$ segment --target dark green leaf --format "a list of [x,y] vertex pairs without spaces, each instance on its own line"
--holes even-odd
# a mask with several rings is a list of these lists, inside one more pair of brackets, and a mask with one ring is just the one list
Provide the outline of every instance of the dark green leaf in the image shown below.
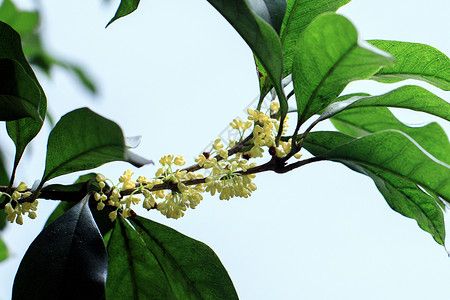
[[[280,108],[282,117],[281,124],[287,112],[287,102],[282,87],[281,83],[283,68],[283,61],[280,38],[274,28],[267,23],[259,16],[252,11],[245,0],[208,0],[208,2],[218,10],[244,39],[251,49],[270,79],[271,83],[274,87],[280,100]],[[266,6],[268,10],[273,6]],[[262,91],[265,87],[261,86]]]
[[109,266],[107,284],[107,299],[111,300],[116,299],[177,299],[170,289],[165,275],[158,261],[152,253],[147,249],[145,244],[136,231],[122,218],[118,218],[115,223],[115,226],[108,243],[108,254]]
[[[421,187],[441,181],[437,188],[429,189],[430,192],[445,189],[447,178],[438,171],[445,173],[449,171],[449,167],[432,159],[419,149],[405,134],[394,131],[387,131],[357,139],[337,132],[314,132],[309,134],[304,144],[305,148],[313,154],[340,162],[355,171],[371,177],[391,208],[407,217],[415,219],[420,227],[431,234],[438,244],[444,245],[445,229],[443,214],[437,201],[439,201],[433,194],[425,193]],[[437,172],[435,178],[428,178],[422,174],[423,170],[431,167]],[[345,150],[350,153],[344,154]]]
[[39,111],[39,107],[41,99],[41,94],[39,89],[33,80],[26,73],[22,66],[14,60],[10,59],[0,59],[0,105],[2,109],[0,112],[0,121],[11,121],[27,117],[40,121]]
[[[100,188],[95,178],[97,174],[95,173],[91,173],[80,176],[73,184],[68,185],[56,184],[48,185],[43,188],[40,193],[40,197],[47,199],[60,200],[64,199],[66,201],[72,202],[76,202],[90,191],[100,191]],[[67,205],[65,204],[61,204],[62,206]]]
[[351,0],[317,0],[313,1],[309,0],[288,0],[287,5],[286,14],[284,18],[280,36],[283,50],[284,64],[283,78],[291,73],[292,73],[292,66],[294,53],[298,39],[303,31],[313,20],[315,18],[321,14],[327,12],[334,12],[343,5],[347,4]]
[[205,244],[188,237],[168,227],[141,217],[129,220],[140,235],[149,251],[155,256],[166,276],[171,288],[177,299],[238,299],[237,295],[229,275],[212,249]]
[[135,155],[131,154],[125,145],[123,133],[119,126],[115,123],[93,112],[87,108],[83,108],[72,111],[63,116],[50,133],[47,148],[46,168],[43,177],[43,182],[55,177],[66,174],[82,170],[91,169],[112,161],[127,161],[139,167],[152,161],[145,160]]
[[387,66],[383,68],[371,78],[379,81],[389,83],[396,82],[407,79],[414,79],[424,81],[450,92],[450,58],[433,47],[423,44],[396,41],[374,40],[371,43],[377,47],[391,54],[396,58],[397,62],[396,66]]
[[332,118],[332,122],[339,131],[357,137],[377,132],[393,129],[401,131],[407,134],[429,153],[441,161],[450,164],[450,144],[447,136],[439,124],[435,123],[431,123],[421,127],[410,127],[403,124],[385,107],[364,107],[362,108],[354,109],[343,111]]
[[58,205],[53,211],[47,220],[44,226],[45,227],[49,226],[52,223],[66,212],[76,205],[78,203],[74,202],[63,201],[58,204]]
[[255,15],[256,14],[259,18],[265,21],[273,27],[279,35],[281,28],[284,16],[285,16],[286,8],[287,3],[286,0],[265,0],[261,1],[255,0],[247,0],[248,5]]
[[0,262],[1,262],[8,258],[8,250],[6,245],[1,238],[0,236]]
[[[96,210],[96,204],[91,204],[90,207],[91,208],[93,217],[101,234],[103,236],[113,228],[113,222],[111,222],[108,215],[112,210],[108,205],[101,211]],[[72,202],[62,201],[54,210],[47,220],[45,227],[49,225],[54,221],[60,216],[77,204],[76,202]]]
[[[6,220],[7,214],[3,211],[5,210],[0,210],[0,230],[3,230],[4,229],[6,225],[6,221],[8,220]],[[2,198],[4,197],[0,198],[0,200],[4,199]]]
[[9,59],[13,60],[21,66],[26,74],[34,83],[40,92],[40,100],[36,102],[39,103],[39,114],[40,118],[24,118],[17,120],[7,122],[7,128],[8,134],[14,142],[16,147],[16,152],[14,166],[14,170],[17,165],[28,143],[37,135],[41,128],[46,114],[46,97],[22,51],[20,36],[8,25],[0,21],[0,39],[2,42],[0,45],[0,59]]
[[[6,186],[9,184],[9,180],[8,173],[5,166],[5,161],[0,148],[0,185],[2,185]],[[6,220],[7,214],[3,211],[5,210],[0,210],[0,230],[4,229],[6,225]],[[0,198],[0,204],[3,200],[5,196],[1,197]]]
[[[358,95],[356,101],[346,107],[346,110],[354,108],[365,107],[384,107],[386,106],[400,108],[404,108],[427,113],[437,116],[450,122],[450,104],[422,87],[407,85],[399,88],[382,95],[370,96]],[[349,94],[338,98],[337,101],[348,98]]]
[[293,66],[293,79],[300,124],[330,104],[342,91],[348,83],[355,80],[367,78],[376,72],[382,66],[393,64],[393,57],[369,45],[359,42],[356,30],[352,24],[345,17],[330,13],[317,17],[305,30],[298,41]]
[[121,2],[116,12],[114,17],[110,20],[106,26],[107,27],[116,20],[129,14],[136,10],[139,4],[140,0],[121,0]]
[[22,260],[15,278],[12,299],[105,299],[106,276],[108,267],[106,250],[101,236],[88,207],[89,195],[42,231],[30,246]]

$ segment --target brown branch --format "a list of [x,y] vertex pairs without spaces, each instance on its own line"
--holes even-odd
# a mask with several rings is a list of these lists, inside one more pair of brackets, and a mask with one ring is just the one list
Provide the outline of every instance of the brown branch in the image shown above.
[[[247,175],[271,171],[281,174],[286,173],[300,167],[310,163],[325,160],[325,158],[319,157],[315,157],[296,162],[291,164],[287,164],[284,158],[273,156],[271,160],[264,164],[250,168],[246,171],[239,171],[234,174]],[[74,202],[79,202],[88,192],[88,183],[80,191],[68,191],[42,190],[38,196],[32,195],[32,196],[20,199],[19,203],[29,202],[33,202],[36,198],[41,199]],[[178,190],[177,183],[171,182],[165,182],[163,183],[154,185],[151,191],[166,190]],[[181,182],[187,186],[202,184],[206,182],[206,178],[198,178]],[[139,184],[133,189],[128,189],[120,191],[122,196],[126,196],[138,192]],[[0,186],[0,192],[6,192],[8,188],[7,186]],[[110,190],[103,192],[109,197],[112,191]],[[4,208],[6,201],[0,204],[0,209]],[[94,201],[92,195],[90,200]],[[32,190],[26,190],[30,192]]]

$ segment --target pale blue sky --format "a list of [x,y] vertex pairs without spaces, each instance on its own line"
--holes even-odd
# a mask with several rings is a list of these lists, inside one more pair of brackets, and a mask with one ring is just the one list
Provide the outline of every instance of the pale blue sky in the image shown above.
[[[206,197],[196,209],[187,212],[185,217],[177,221],[169,220],[156,212],[144,213],[147,217],[175,228],[181,232],[204,242],[214,249],[229,272],[241,299],[376,300],[421,299],[445,299],[449,293],[450,261],[445,250],[411,220],[403,217],[391,210],[370,179],[357,174],[338,164],[322,162],[282,175],[261,173],[256,180],[258,189],[250,199],[237,198],[224,202],[215,197]],[[50,80],[38,73],[49,102],[49,109],[56,119],[73,109],[86,106],[118,123],[127,136],[142,135],[142,142],[135,152],[157,161],[162,154],[183,154],[189,163],[212,140],[257,96],[258,90],[252,54],[240,37],[205,0],[143,1],[136,12],[104,29],[105,25],[114,14],[116,4],[107,6],[101,1],[43,1],[45,42],[54,53],[83,64],[98,82],[101,95],[93,98],[62,70],[57,70]],[[339,11],[353,21],[364,39],[388,39],[427,43],[450,55],[449,22],[450,1],[445,0],[418,1],[384,0],[376,1],[354,0]],[[15,271],[26,248],[40,230],[54,204],[41,202],[37,220],[25,220],[25,226],[11,226],[1,235],[11,249],[12,259],[0,264],[0,299],[9,299],[13,277],[7,275]],[[16,177],[30,183],[42,176],[48,130],[47,126],[35,141]],[[371,82],[353,84],[347,91],[364,91],[374,94],[385,92],[400,85],[385,85]],[[98,169],[110,178],[118,178],[128,166],[123,163],[113,163]],[[421,124],[433,118],[419,114],[399,112],[402,120],[411,124]],[[156,167],[148,166],[134,171],[151,178]],[[448,101],[450,94],[422,84]],[[76,175],[63,177],[54,182],[72,182]],[[320,129],[332,129],[330,124],[322,124]],[[4,141],[7,135],[2,128],[0,135]]]

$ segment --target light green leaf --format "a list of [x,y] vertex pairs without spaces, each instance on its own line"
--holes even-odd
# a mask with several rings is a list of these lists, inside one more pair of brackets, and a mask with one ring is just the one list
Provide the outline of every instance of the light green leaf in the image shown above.
[[450,91],[450,60],[448,56],[431,46],[423,44],[395,41],[377,40],[373,40],[369,42],[383,50],[390,53],[396,58],[397,62],[396,66],[386,66],[370,78],[381,82],[390,83],[401,81],[407,79],[412,79],[421,80],[436,86],[446,91]]
[[[218,10],[236,30],[247,43],[264,69],[276,91],[280,101],[280,109],[282,117],[281,124],[282,124],[288,108],[286,98],[283,91],[281,82],[283,69],[283,60],[280,40],[278,35],[274,28],[254,12],[250,8],[246,0],[208,0],[208,2]],[[271,6],[266,6],[267,9],[271,9]]]
[[[366,107],[390,107],[410,109],[416,111],[425,112],[444,119],[450,122],[450,104],[436,95],[421,87],[417,86],[407,85],[381,95],[373,96],[369,96],[359,95],[354,99],[353,103],[347,106],[346,110],[355,108]],[[348,95],[337,98],[336,104],[342,99],[348,99]]]
[[110,20],[106,26],[107,27],[116,20],[120,18],[128,15],[136,10],[139,4],[140,0],[121,0],[121,2],[116,12],[114,17]]
[[0,8],[0,20],[5,23],[12,27],[21,37],[33,34],[33,31],[35,31],[39,24],[39,13],[36,11],[19,11],[15,6],[13,2],[9,0],[4,0]]
[[345,17],[330,13],[317,17],[305,30],[298,41],[293,66],[293,76],[294,86],[300,123],[304,122],[311,116],[323,109],[334,100],[351,81],[368,78],[383,66],[392,64],[394,60],[390,55],[358,40],[356,29]]
[[239,299],[229,276],[216,254],[205,244],[188,237],[170,228],[147,219],[140,217],[129,219],[134,227],[140,235],[148,250],[156,258],[165,274],[170,287],[177,299]]
[[20,35],[24,54],[31,65],[38,68],[47,75],[50,75],[50,72],[53,66],[58,65],[72,72],[88,90],[95,94],[97,90],[95,85],[86,72],[78,66],[72,63],[59,59],[48,53],[42,45],[39,24],[40,26],[40,16],[38,11],[24,11],[20,10],[9,0],[5,0],[0,7],[0,20],[10,25]]
[[1,262],[8,258],[8,250],[6,245],[0,237],[0,262]]
[[413,127],[407,126],[400,122],[386,107],[364,107],[362,108],[354,109],[343,111],[332,118],[332,122],[338,130],[351,136],[358,137],[377,132],[393,129],[398,130],[407,134],[429,153],[441,161],[450,164],[450,144],[447,136],[445,132],[439,124],[434,122],[421,127]]
[[309,0],[288,0],[285,18],[284,18],[280,36],[282,46],[283,50],[284,64],[283,77],[285,77],[291,73],[292,73],[292,68],[294,53],[298,39],[307,26],[319,15],[326,12],[334,12],[343,5],[347,4],[351,0],[317,0],[313,1]]
[[[369,164],[353,159],[336,159],[354,171],[370,176],[392,209],[405,216],[416,220],[419,226],[425,231],[430,233],[438,244],[444,245],[445,235],[445,228],[443,214],[439,204],[440,200],[430,193],[426,193],[418,186],[417,182],[397,172],[383,168],[383,162],[377,165],[373,163]],[[313,132],[308,135],[304,145],[306,149],[316,156],[326,157],[333,160],[331,152],[335,149],[339,149],[339,152],[352,148],[353,143],[359,142],[354,138],[338,132]],[[387,139],[383,142],[375,141],[371,147],[367,147],[366,153],[370,155],[376,151],[371,149],[379,147],[389,147],[393,141]],[[409,158],[404,147],[405,151],[399,158],[406,160]],[[385,151],[385,155],[388,156],[396,153],[396,149],[392,149],[393,152]],[[418,162],[413,160],[410,164],[411,166]],[[385,132],[380,134],[383,135],[390,132]],[[375,138],[379,139],[380,135]],[[409,161],[405,165],[406,168]]]
[[122,131],[117,124],[93,112],[87,108],[83,108],[72,111],[63,116],[50,133],[47,146],[47,152],[45,172],[41,183],[58,176],[82,170],[92,169],[106,163],[114,161],[126,161],[138,167],[151,162],[131,153],[126,146]]

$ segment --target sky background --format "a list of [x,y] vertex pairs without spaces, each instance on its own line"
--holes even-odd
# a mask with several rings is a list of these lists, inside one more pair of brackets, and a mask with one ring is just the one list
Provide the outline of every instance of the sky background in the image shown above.
[[[216,252],[229,273],[241,299],[335,299],[339,300],[374,299],[445,299],[449,295],[450,261],[444,248],[439,245],[413,221],[391,210],[370,179],[334,162],[312,164],[283,175],[271,173],[259,174],[256,179],[258,189],[250,199],[233,198],[229,202],[206,196],[195,210],[188,210],[185,217],[178,220],[168,220],[157,212],[144,212],[144,216],[172,227],[187,235],[204,242]],[[55,69],[50,79],[39,73],[38,77],[46,93],[50,112],[56,120],[69,111],[85,106],[118,123],[127,136],[142,135],[142,142],[135,152],[156,161],[164,154],[183,154],[189,165],[235,116],[244,117],[243,111],[258,95],[258,85],[251,51],[237,33],[205,0],[143,1],[136,12],[104,28],[115,12],[119,1],[107,4],[102,1],[58,1],[42,0],[44,41],[50,51],[59,57],[73,60],[84,66],[96,81],[100,91],[99,96],[93,96],[79,85],[71,75],[60,69]],[[364,39],[401,40],[429,44],[450,55],[449,22],[450,1],[446,0],[382,0],[376,1],[354,0],[338,11],[353,22]],[[11,250],[11,258],[0,264],[0,299],[9,299],[14,274],[26,249],[39,232],[56,203],[41,200],[37,220],[25,219],[24,226],[12,225],[0,234]],[[44,127],[19,167],[17,178],[30,184],[42,176],[49,125]],[[406,83],[388,85],[372,82],[359,82],[350,85],[345,92],[384,93]],[[422,125],[436,119],[419,113],[395,111],[406,124]],[[115,180],[130,166],[124,163],[111,163],[95,170]],[[2,127],[0,135],[8,160],[13,159],[13,146]],[[154,165],[131,170],[150,178],[157,169]],[[53,183],[70,183],[82,173],[56,178]],[[450,102],[450,94],[421,83],[425,87]],[[32,8],[36,1],[17,1],[23,8]],[[332,130],[330,123],[324,122],[317,129]],[[438,120],[449,133],[450,126]]]

